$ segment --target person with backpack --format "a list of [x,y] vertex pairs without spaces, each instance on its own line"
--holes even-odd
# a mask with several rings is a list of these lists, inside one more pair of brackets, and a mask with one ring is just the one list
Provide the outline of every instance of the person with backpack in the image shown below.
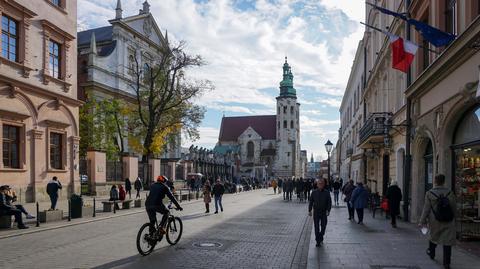
[[443,245],[443,264],[445,269],[450,268],[452,247],[456,242],[456,232],[455,221],[456,203],[454,193],[445,186],[445,176],[442,174],[438,174],[434,180],[435,186],[425,194],[425,201],[421,217],[419,223],[419,227],[425,227],[428,222],[429,234],[429,246],[426,252],[429,257],[433,260],[435,257],[435,250],[437,245]]

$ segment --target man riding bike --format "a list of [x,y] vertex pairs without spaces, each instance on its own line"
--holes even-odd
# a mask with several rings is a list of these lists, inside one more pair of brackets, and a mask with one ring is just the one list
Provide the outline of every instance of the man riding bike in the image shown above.
[[152,227],[154,227],[157,220],[156,215],[157,212],[163,214],[162,219],[160,225],[160,234],[166,234],[164,227],[166,223],[168,216],[168,210],[163,203],[163,199],[165,198],[165,195],[173,202],[178,210],[183,210],[166,184],[166,178],[163,176],[158,176],[157,181],[150,186],[150,191],[145,203],[146,210]]

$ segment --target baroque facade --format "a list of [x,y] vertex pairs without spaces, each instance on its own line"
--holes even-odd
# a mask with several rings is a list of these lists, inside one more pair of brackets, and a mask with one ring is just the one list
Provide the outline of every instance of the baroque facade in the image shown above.
[[[421,44],[408,75],[391,68],[391,53],[388,40],[382,33],[366,28],[362,47],[358,50],[363,50],[365,62],[363,72],[366,76],[360,103],[363,105],[364,116],[357,136],[358,142],[353,144],[354,150],[362,150],[365,167],[362,177],[372,190],[383,194],[390,180],[397,180],[406,197],[402,203],[402,214],[414,223],[419,219],[424,202],[425,193],[433,186],[433,178],[438,174],[446,174],[447,184],[457,196],[458,205],[457,220],[460,224],[456,233],[462,238],[480,238],[479,226],[475,220],[479,218],[480,210],[480,148],[479,98],[475,96],[479,89],[480,35],[480,5],[478,1],[399,1],[376,1],[377,5],[398,12],[409,12],[412,18],[423,21],[439,29],[456,35],[456,39],[447,46],[437,48],[428,43],[412,28],[408,31],[404,21],[382,14],[367,4],[366,19],[368,24],[381,29],[386,29],[399,36],[408,37],[417,44]],[[342,129],[352,125],[355,119],[342,120]]]
[[301,161],[300,137],[300,125],[299,121],[300,105],[297,101],[296,91],[293,85],[293,76],[291,68],[286,59],[283,68],[283,79],[280,84],[280,94],[277,98],[277,115],[233,117],[223,117],[220,130],[219,139],[214,151],[230,151],[239,155],[239,159],[238,176],[253,177],[260,179],[268,179],[271,177],[300,177],[305,174],[303,173],[306,160]]
[[0,165],[0,184],[8,184],[16,190],[21,202],[30,202],[47,200],[46,184],[53,176],[57,176],[59,180],[64,186],[60,194],[60,199],[66,199],[70,193],[79,192],[78,159],[79,131],[78,109],[81,104],[77,99],[76,33],[77,1],[38,1],[18,0],[14,1],[0,0],[1,32],[0,81],[0,152],[2,161]]

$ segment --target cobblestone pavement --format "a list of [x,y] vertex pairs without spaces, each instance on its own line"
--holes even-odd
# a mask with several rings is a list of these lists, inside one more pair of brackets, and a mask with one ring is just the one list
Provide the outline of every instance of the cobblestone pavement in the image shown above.
[[[319,248],[315,248],[315,238],[313,232],[311,233],[310,248],[308,259],[308,268],[349,269],[380,269],[384,268],[407,269],[431,269],[442,268],[443,252],[441,247],[437,247],[436,261],[432,261],[425,253],[428,244],[427,237],[422,235],[415,224],[409,224],[399,221],[397,229],[392,228],[389,221],[379,214],[373,219],[370,211],[365,211],[364,225],[359,225],[354,222],[348,221],[347,209],[342,206],[332,209],[329,220],[324,245]],[[452,258],[452,269],[471,269],[480,268],[480,258],[472,255],[457,247],[454,247]]]
[[[137,231],[142,224],[147,221],[147,216],[143,212],[109,219],[9,238],[0,239],[1,251],[0,268],[90,268],[94,267],[107,268],[119,267],[124,268],[204,268],[208,267],[221,268],[239,268],[243,267],[254,268],[266,267],[285,268],[305,268],[308,249],[304,247],[309,239],[311,225],[306,225],[305,204],[291,203],[284,203],[278,195],[274,196],[270,191],[260,190],[251,192],[224,196],[224,212],[217,215],[203,215],[203,203],[194,203],[184,206],[185,210],[178,215],[184,220],[184,234],[179,244],[172,248],[163,241],[156,247],[156,251],[148,257],[140,257],[137,252],[135,242]],[[211,252],[193,247],[193,243],[206,240],[222,243],[222,248]]]

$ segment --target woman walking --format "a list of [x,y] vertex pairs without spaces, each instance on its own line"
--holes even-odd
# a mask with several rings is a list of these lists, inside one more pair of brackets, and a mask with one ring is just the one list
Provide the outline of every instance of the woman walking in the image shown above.
[[358,219],[358,224],[363,224],[364,210],[367,206],[368,198],[368,192],[364,187],[362,182],[358,182],[356,187],[353,192],[352,195],[350,202],[353,204],[353,208],[356,210]]
[[206,211],[205,213],[209,213],[209,203],[211,203],[211,186],[209,181],[206,181],[204,185],[203,192],[203,197],[205,205]]
[[389,211],[389,212],[391,216],[391,224],[393,228],[397,228],[396,221],[397,216],[400,214],[400,202],[402,199],[402,194],[400,189],[397,185],[397,181],[392,181],[390,186],[389,187],[386,192],[386,198],[388,199]]

